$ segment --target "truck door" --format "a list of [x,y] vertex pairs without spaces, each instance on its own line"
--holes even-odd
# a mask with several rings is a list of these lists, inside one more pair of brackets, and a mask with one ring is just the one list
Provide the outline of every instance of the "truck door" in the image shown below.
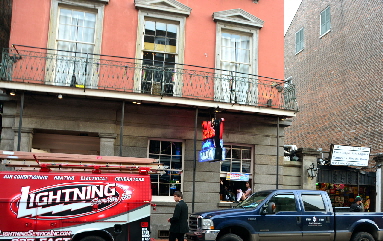
[[293,241],[298,241],[302,240],[301,219],[301,212],[297,209],[297,205],[296,200],[293,192],[286,192],[277,194],[270,199],[269,202],[274,202],[276,206],[276,212],[273,214],[260,215],[256,223],[256,229],[258,233],[260,241],[274,241],[276,240],[281,241],[286,240]]
[[[302,193],[302,199],[304,211],[303,210],[302,222],[303,240],[312,241],[318,241],[333,240],[334,236],[334,216],[332,210],[326,209],[322,195],[319,193]],[[330,200],[327,201],[330,202]]]

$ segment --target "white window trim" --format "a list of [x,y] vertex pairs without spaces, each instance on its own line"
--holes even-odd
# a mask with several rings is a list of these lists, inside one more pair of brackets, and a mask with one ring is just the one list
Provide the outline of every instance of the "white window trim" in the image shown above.
[[[250,168],[251,172],[249,173],[250,175],[250,179],[253,180],[253,173],[255,173],[254,170],[254,161],[255,149],[254,145],[241,144],[235,143],[224,143],[224,147],[226,145],[236,146],[245,147],[249,147],[251,150],[251,163]],[[222,172],[221,169],[221,164],[220,166],[220,177],[226,177],[226,176],[228,172]],[[242,159],[241,161],[241,166],[242,164]]]
[[[220,69],[221,59],[220,55],[221,51],[221,34],[226,31],[235,33],[243,35],[251,35],[250,48],[250,52],[251,66],[249,74],[258,75],[258,60],[259,32],[260,28],[263,27],[264,21],[249,13],[241,9],[232,9],[213,13],[213,18],[216,22],[216,53],[215,68]],[[256,104],[258,100],[257,96],[252,96],[247,98],[252,101],[248,104]],[[215,91],[214,96],[220,98],[221,98],[220,88],[214,88]],[[217,79],[214,86],[222,86],[221,80]]]
[[[51,0],[51,5],[49,26],[47,46],[48,49],[53,49],[57,49],[57,41],[56,41],[58,34],[59,10],[60,6],[71,7],[84,10],[92,10],[97,12],[96,19],[94,42],[95,42],[93,54],[96,54],[94,57],[96,59],[100,57],[96,55],[101,54],[102,36],[103,30],[103,26],[104,12],[105,4],[109,2],[109,0],[95,0],[91,1],[83,0]],[[45,78],[46,82],[54,83],[55,75],[48,71],[46,71]],[[92,81],[92,85],[97,86],[98,80],[97,78]],[[48,50],[48,53],[52,51]]]
[[[304,28],[302,27],[301,29],[296,32],[295,37],[295,54],[298,54],[303,51],[305,47],[304,38],[305,37],[304,34]],[[301,38],[301,42],[303,42],[302,47],[299,51],[296,51],[297,43],[297,37],[296,39],[297,33],[301,32],[302,30],[303,32],[303,41]]]
[[[181,159],[183,170],[182,168],[181,177],[181,191],[183,194],[184,182],[184,174],[185,164],[184,160],[185,152],[185,141],[183,140],[175,139],[157,138],[150,138],[148,139],[147,150],[147,155],[149,158],[149,148],[150,142],[151,140],[164,141],[177,142],[181,142],[182,144],[182,161]],[[172,196],[158,196],[152,195],[152,201],[157,202],[174,202],[174,197]]]
[[[158,0],[135,0],[135,6],[139,9],[138,14],[138,18],[137,37],[135,59],[143,59],[144,35],[144,25],[146,19],[150,19],[158,21],[165,21],[174,22],[178,25],[177,48],[176,62],[182,64],[184,63],[185,34],[186,17],[190,15],[192,9],[185,5],[175,0],[165,0],[158,2]],[[173,96],[182,96],[182,92],[180,80],[176,78],[174,81]],[[140,93],[141,91],[141,76],[137,76],[134,80],[134,91]],[[183,66],[178,66],[176,67],[180,68]]]
[[320,25],[320,30],[319,28],[320,32],[320,37],[318,38],[321,38],[325,35],[331,31],[331,11],[330,14],[330,26],[328,30],[322,34],[321,35],[322,29],[321,21],[322,15],[322,13],[328,10],[329,8],[330,10],[330,6],[327,6],[322,12],[321,10],[320,17],[320,23],[319,21]]
[[102,37],[103,27],[104,11],[105,3],[109,2],[109,0],[86,1],[74,0],[52,0],[51,5],[50,17],[48,37],[47,48],[52,49],[56,49],[56,41],[58,33],[58,25],[57,27],[59,15],[58,14],[60,5],[61,5],[83,9],[96,10],[97,14],[95,30],[96,32],[94,42],[95,40],[94,54],[100,54],[101,52]]

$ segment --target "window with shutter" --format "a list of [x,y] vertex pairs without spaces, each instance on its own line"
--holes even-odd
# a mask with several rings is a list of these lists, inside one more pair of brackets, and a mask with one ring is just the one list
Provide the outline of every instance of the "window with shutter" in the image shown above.
[[296,47],[296,54],[302,51],[304,47],[304,30],[303,28],[301,29],[297,32],[296,33],[296,39],[295,43]]
[[321,23],[320,30],[320,34],[321,36],[325,34],[330,31],[331,25],[330,11],[330,7],[329,5],[326,9],[321,12],[320,17],[320,25]]

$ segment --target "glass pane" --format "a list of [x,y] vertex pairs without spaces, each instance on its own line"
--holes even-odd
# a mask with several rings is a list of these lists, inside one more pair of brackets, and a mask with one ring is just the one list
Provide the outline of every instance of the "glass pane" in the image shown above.
[[251,161],[249,160],[242,160],[242,173],[251,173]]
[[296,207],[294,195],[292,194],[278,194],[280,195],[276,195],[270,199],[270,202],[274,202],[276,207],[276,212],[287,211],[296,211]]
[[149,149],[149,153],[158,154],[160,153],[160,141],[152,140],[150,140]]
[[156,183],[152,183],[151,185],[152,191],[152,195],[157,195],[155,196],[159,195],[159,193],[158,184]]
[[96,14],[92,13],[85,13],[85,18],[84,27],[90,28],[94,28],[95,26],[96,18]]
[[[152,43],[150,44],[154,43],[154,38],[155,40],[154,36],[146,35],[144,37],[144,42],[147,43]],[[147,47],[146,49],[148,49]]]
[[159,195],[162,196],[169,196],[170,194],[169,188],[169,184],[160,184],[159,187]]
[[175,38],[173,39],[177,38],[177,25],[171,24],[167,24],[167,37],[171,38]]
[[83,25],[84,13],[79,11],[72,10],[72,25],[78,26],[82,26]]
[[221,171],[224,172],[230,172],[230,170],[231,162],[229,161],[222,161],[221,164]]
[[149,154],[149,158],[158,159],[159,161],[160,157],[159,155],[158,155]]
[[226,151],[226,155],[225,155],[227,159],[232,158],[231,152],[232,154],[231,150],[231,146],[224,146]]
[[166,141],[162,141],[161,144],[161,154],[166,154],[171,155],[172,147],[172,142]]
[[150,35],[154,36],[155,34],[155,22],[151,21],[146,21],[145,24],[145,35]]
[[242,149],[242,159],[251,159],[251,150],[250,148],[246,148],[246,147]]
[[241,149],[238,148],[238,147],[234,149],[234,148],[233,146],[232,153],[232,158],[235,158],[240,159],[241,157]]
[[304,204],[305,211],[325,211],[325,207],[323,201],[322,196],[318,194],[319,195],[309,195],[303,194],[302,197]]
[[167,173],[159,176],[159,182],[162,183],[170,183],[170,175],[167,171]]
[[71,20],[71,11],[67,9],[60,9],[60,13],[59,20],[60,24],[70,24]]
[[232,162],[232,167],[231,172],[241,172],[241,161],[237,159],[234,159]]
[[171,158],[167,156],[160,156],[160,164],[161,162],[164,166],[168,166],[171,167]]
[[165,23],[157,22],[156,23],[156,36],[166,36],[166,25]]
[[246,49],[246,50],[250,49],[250,37],[248,36],[241,36],[241,47],[242,49]]
[[171,168],[174,169],[182,169],[182,161],[179,159],[177,159],[173,158],[171,164]]

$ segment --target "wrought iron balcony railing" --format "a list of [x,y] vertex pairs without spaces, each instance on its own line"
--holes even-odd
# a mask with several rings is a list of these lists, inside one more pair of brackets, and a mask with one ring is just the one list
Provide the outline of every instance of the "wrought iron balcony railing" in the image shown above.
[[215,69],[174,63],[154,62],[149,63],[144,60],[114,56],[86,54],[77,52],[63,51],[45,49],[21,50],[12,48],[3,50],[0,72],[1,81],[7,81],[60,86],[70,86],[75,88],[94,89],[102,89],[150,95],[170,96],[219,102],[232,103],[251,106],[275,108],[285,110],[297,110],[294,84],[288,84],[281,80],[236,72],[228,70]]

